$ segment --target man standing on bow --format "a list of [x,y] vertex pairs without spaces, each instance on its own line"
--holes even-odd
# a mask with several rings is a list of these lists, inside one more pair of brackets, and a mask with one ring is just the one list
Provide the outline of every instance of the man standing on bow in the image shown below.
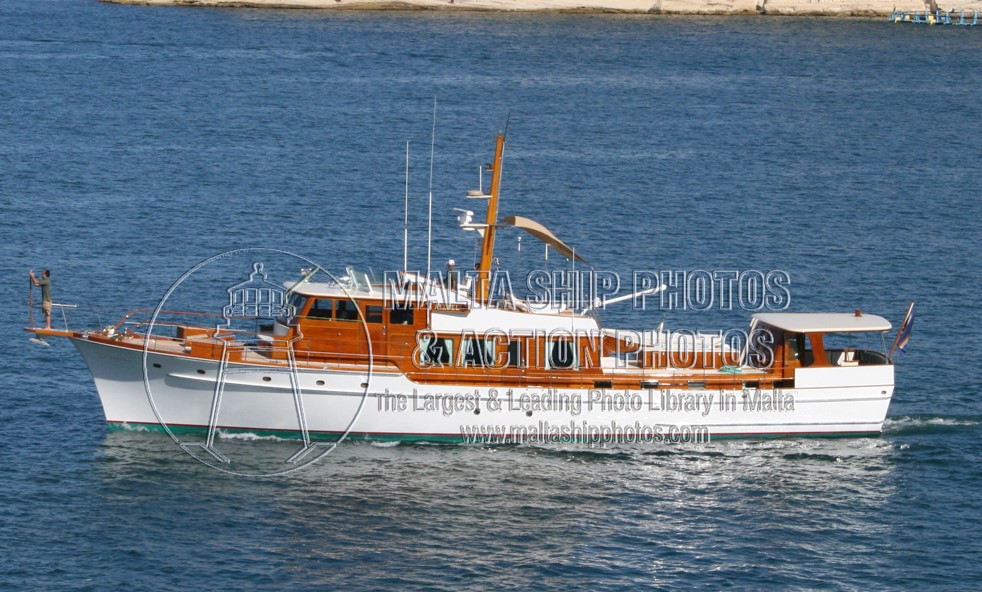
[[33,271],[28,272],[34,285],[40,287],[42,292],[42,308],[45,314],[46,328],[51,330],[51,318],[52,304],[51,289],[50,270],[44,270],[40,279],[36,277]]

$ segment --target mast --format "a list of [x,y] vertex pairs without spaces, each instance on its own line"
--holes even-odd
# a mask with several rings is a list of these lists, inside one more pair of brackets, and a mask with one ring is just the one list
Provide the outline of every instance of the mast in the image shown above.
[[493,257],[502,166],[503,155],[505,139],[504,135],[498,134],[494,160],[490,168],[492,175],[487,212],[485,232],[484,233],[480,261],[478,267],[478,276],[475,295],[478,303],[486,304],[489,298],[491,273]]
[[404,260],[403,271],[404,277],[408,272],[408,212],[409,190],[409,170],[410,144],[407,140],[406,147],[405,187],[404,206]]

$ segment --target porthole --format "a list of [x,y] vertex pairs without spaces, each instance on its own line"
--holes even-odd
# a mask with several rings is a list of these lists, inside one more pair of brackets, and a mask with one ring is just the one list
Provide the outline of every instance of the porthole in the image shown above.
[[317,380],[316,383],[317,386],[322,386],[326,383],[322,380]]
[[271,381],[271,377],[269,376],[263,376],[262,379],[265,382],[269,382]]
[[200,375],[204,375],[206,373],[205,370],[201,369],[197,369],[197,373]]
[[161,364],[157,363],[154,363],[151,365],[155,368],[161,368]]

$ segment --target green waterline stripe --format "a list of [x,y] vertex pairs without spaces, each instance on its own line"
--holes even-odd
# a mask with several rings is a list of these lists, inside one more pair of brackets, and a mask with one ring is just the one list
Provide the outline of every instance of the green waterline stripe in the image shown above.
[[[454,443],[476,443],[480,444],[509,443],[571,443],[567,440],[561,440],[522,438],[510,435],[467,438],[462,436],[449,434],[400,434],[352,432],[344,439],[358,441]],[[710,433],[708,439],[704,443],[720,440],[760,439],[767,440],[790,439],[798,438],[827,439],[881,437],[881,432],[827,432],[793,433],[716,434]],[[296,430],[277,430],[238,428],[218,428],[219,434],[231,434],[253,435],[260,438],[277,438],[285,440],[301,440],[300,432]],[[159,424],[108,422],[108,431],[113,432],[143,432],[166,433],[164,427]],[[170,432],[176,436],[183,435],[206,436],[207,427],[191,426],[168,426]],[[316,442],[336,442],[341,438],[341,433],[323,432],[309,432],[310,440]],[[578,438],[572,441],[576,443],[607,442],[615,443],[619,440],[629,440],[623,434],[597,438]],[[696,443],[683,438],[666,438],[656,443]],[[654,441],[638,441],[637,443],[655,443]]]

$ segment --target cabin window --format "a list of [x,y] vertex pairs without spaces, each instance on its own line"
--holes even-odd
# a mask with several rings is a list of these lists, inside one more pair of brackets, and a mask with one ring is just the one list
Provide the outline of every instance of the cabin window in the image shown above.
[[796,333],[788,333],[785,338],[786,352],[785,358],[788,363],[795,361],[803,362],[802,357],[806,349],[805,335]]
[[307,301],[307,297],[299,294],[292,293],[289,298],[285,310],[285,314],[280,316],[276,319],[280,324],[287,325],[292,318],[301,314]]
[[414,310],[413,308],[394,305],[390,310],[390,324],[401,325],[414,325]]
[[367,323],[382,323],[382,307],[375,305],[367,305],[365,308],[365,318]]
[[788,349],[788,353],[786,357],[788,361],[798,360],[801,367],[822,366],[826,366],[830,365],[823,343],[823,334],[816,333],[810,334],[794,333],[787,336],[786,343]]
[[575,343],[572,339],[555,339],[546,342],[546,359],[548,364],[548,368],[574,368],[578,367]]
[[435,337],[431,335],[422,335],[419,339],[419,353],[420,361],[425,365],[434,365],[441,366],[450,364],[453,358],[453,340],[450,338]]
[[494,359],[494,341],[488,339],[470,338],[462,341],[461,346],[461,367],[479,367],[492,366]]
[[357,306],[352,300],[339,300],[336,304],[336,313],[335,318],[339,320],[350,321],[354,321],[359,320],[359,315]]
[[882,341],[882,334],[879,335],[881,343],[876,343],[877,334],[866,332],[826,334],[824,338],[824,345],[828,361],[831,365],[841,367],[875,364],[887,364],[887,358],[883,351],[885,351],[885,345]]
[[775,349],[779,350],[782,343],[784,344],[783,354],[785,363],[790,363],[794,358],[794,352],[788,341],[788,334],[783,331],[767,325],[756,326],[752,323],[749,332],[745,337],[727,331],[724,335],[724,342],[732,348],[729,353],[722,353],[722,363],[726,365],[739,365],[743,363],[755,368],[765,370],[769,369],[779,361],[775,359]]
[[524,367],[522,356],[522,342],[518,340],[508,342],[507,347],[507,365],[510,367],[517,368]]
[[330,319],[333,317],[333,307],[334,301],[329,299],[323,299],[322,298],[314,300],[307,315],[309,318]]

